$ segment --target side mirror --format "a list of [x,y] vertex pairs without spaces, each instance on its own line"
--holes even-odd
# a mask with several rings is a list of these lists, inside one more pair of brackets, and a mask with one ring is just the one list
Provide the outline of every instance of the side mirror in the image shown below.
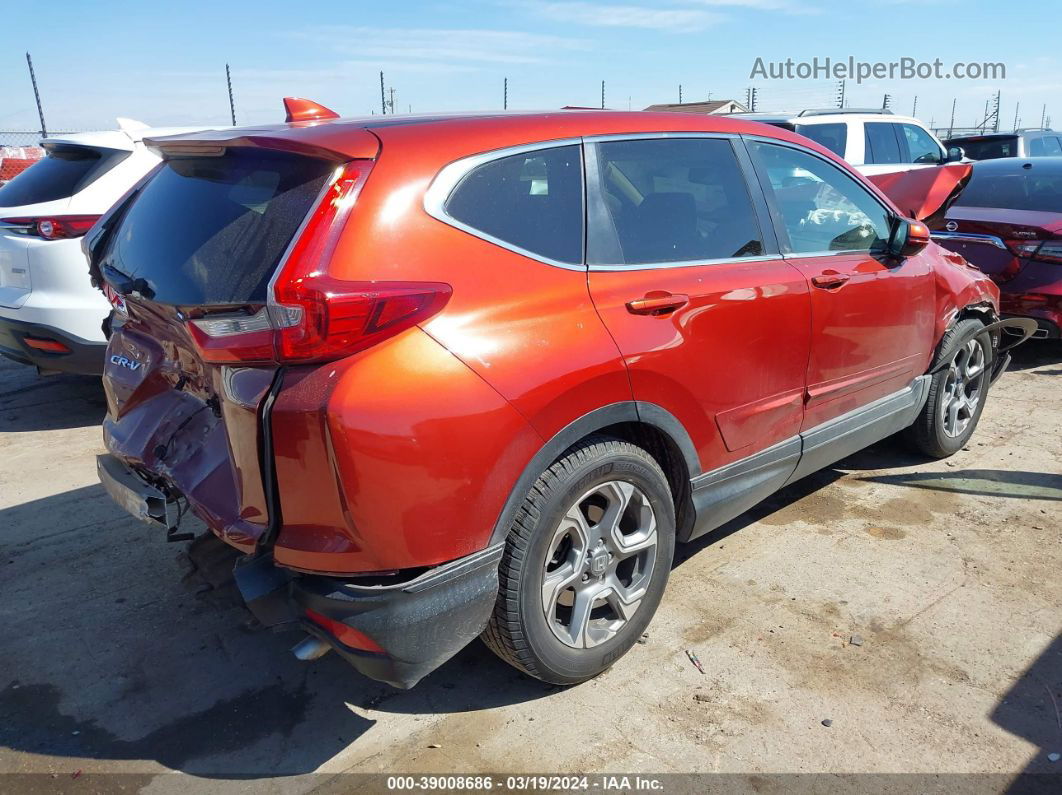
[[927,246],[931,239],[930,231],[926,225],[920,222],[902,218],[897,218],[888,246],[888,255],[897,258],[904,258],[912,256],[920,252]]
[[948,148],[946,157],[944,162],[949,163],[954,162],[958,162],[964,159],[966,155],[964,149],[959,146],[952,146]]

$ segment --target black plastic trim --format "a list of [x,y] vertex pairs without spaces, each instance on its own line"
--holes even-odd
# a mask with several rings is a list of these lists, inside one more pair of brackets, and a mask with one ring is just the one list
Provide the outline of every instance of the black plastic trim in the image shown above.
[[908,387],[815,427],[801,434],[803,448],[800,461],[787,483],[800,479],[907,427],[913,423],[928,397],[932,375],[923,375],[914,379]]
[[695,478],[691,481],[696,517],[691,531],[686,535],[680,534],[679,541],[688,541],[714,529],[744,512],[783,486],[793,473],[801,456],[802,443],[800,436],[794,436],[757,453]]
[[504,542],[521,503],[538,476],[577,441],[597,431],[615,424],[641,422],[656,427],[672,439],[681,452],[691,477],[700,473],[699,459],[689,435],[679,420],[660,406],[651,403],[635,401],[622,401],[599,408],[573,421],[550,439],[531,460],[514,486],[493,529],[489,544]]
[[[0,316],[0,355],[23,364],[35,366],[43,370],[53,370],[88,375],[101,375],[104,367],[107,342],[89,342],[70,335],[54,327],[20,321]],[[48,353],[30,347],[24,341],[26,336],[52,339],[60,342],[70,349],[70,353]]]
[[281,367],[276,372],[269,389],[261,405],[259,415],[259,460],[264,492],[269,518],[266,528],[258,538],[257,549],[259,553],[269,550],[273,547],[283,524],[282,514],[275,468],[275,460],[273,452],[271,415],[274,404],[283,384],[285,368]]

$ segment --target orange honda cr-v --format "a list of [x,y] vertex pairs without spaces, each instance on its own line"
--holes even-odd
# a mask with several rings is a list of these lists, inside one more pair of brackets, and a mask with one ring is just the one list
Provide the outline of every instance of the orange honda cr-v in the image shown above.
[[320,107],[292,102],[289,123],[154,140],[164,162],[93,227],[84,244],[94,278],[114,302],[105,377],[108,405],[99,475],[116,502],[179,539],[181,516],[190,510],[236,551],[235,580],[259,620],[309,632],[295,651],[308,658],[333,648],[367,676],[408,688],[479,635],[506,662],[555,684],[581,682],[607,668],[641,636],[660,602],[676,545],[715,528],[786,484],[901,429],[926,455],[942,457],[961,449],[975,429],[991,383],[1009,358],[998,352],[997,289],[988,278],[928,240],[930,234],[832,153],[784,129],[710,116],[601,111],[339,119]]

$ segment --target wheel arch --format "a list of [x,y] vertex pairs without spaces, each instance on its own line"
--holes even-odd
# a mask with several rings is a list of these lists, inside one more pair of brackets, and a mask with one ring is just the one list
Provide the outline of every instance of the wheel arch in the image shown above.
[[677,531],[680,538],[686,525],[692,526],[695,512],[692,501],[690,480],[701,473],[699,458],[690,436],[681,422],[665,409],[655,404],[637,401],[622,401],[596,409],[571,422],[544,444],[532,458],[512,488],[492,531],[489,544],[495,544],[505,539],[524,497],[539,475],[568,449],[580,441],[592,435],[607,435],[630,442],[648,451],[661,467],[668,480],[675,503]]

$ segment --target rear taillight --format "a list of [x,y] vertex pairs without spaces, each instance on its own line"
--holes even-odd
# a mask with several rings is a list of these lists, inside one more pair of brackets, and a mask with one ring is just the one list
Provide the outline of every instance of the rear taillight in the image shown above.
[[10,226],[20,233],[49,240],[67,239],[80,237],[86,234],[100,217],[99,215],[71,215],[67,216],[27,217],[0,219],[0,223]]
[[336,169],[322,198],[308,218],[272,284],[267,306],[250,315],[205,316],[191,321],[190,328],[204,361],[219,363],[306,363],[334,360],[369,347],[436,314],[446,304],[452,290],[444,283],[345,281],[327,274],[327,268],[345,223],[373,164],[369,161],[353,161]]
[[1062,264],[1062,240],[1049,240],[1045,241],[1035,240],[1033,241],[1008,241],[1009,248],[1018,256],[1032,260]]

